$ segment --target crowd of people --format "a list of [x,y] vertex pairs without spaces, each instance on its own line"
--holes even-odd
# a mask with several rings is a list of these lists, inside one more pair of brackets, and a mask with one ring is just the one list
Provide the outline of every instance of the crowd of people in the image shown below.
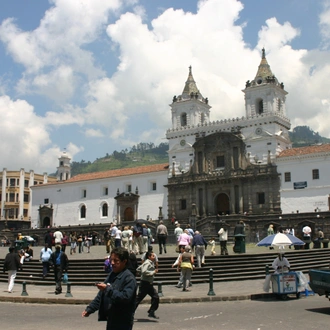
[[[158,272],[158,257],[154,250],[154,239],[147,223],[141,223],[137,221],[133,226],[118,226],[114,223],[104,232],[103,239],[107,255],[104,269],[107,274],[104,282],[96,284],[98,292],[95,298],[85,309],[82,313],[82,317],[87,317],[98,310],[100,320],[107,320],[107,329],[117,328],[120,324],[120,329],[132,329],[135,311],[141,302],[148,294],[152,299],[147,313],[150,318],[158,319],[156,312],[159,307],[159,296],[154,286],[154,280]],[[57,229],[52,233],[49,229],[44,238],[44,246],[41,250],[39,258],[42,263],[42,270],[43,278],[47,277],[52,268],[54,272],[55,286],[55,294],[62,293],[62,285],[63,274],[69,270],[69,260],[66,252],[66,246],[70,247],[70,254],[83,252],[85,246],[86,252],[90,252],[90,247],[100,241],[95,232],[82,233],[72,232],[67,234]],[[176,240],[177,257],[172,265],[179,273],[176,287],[182,289],[183,292],[190,292],[192,285],[191,280],[195,267],[204,267],[206,250],[210,247],[210,254],[215,255],[216,240],[214,236],[207,241],[201,232],[193,229],[189,224],[183,229],[177,220],[171,223],[174,227],[173,233]],[[33,256],[33,250],[29,245],[17,253],[14,247],[10,247],[4,263],[4,271],[8,271],[8,292],[12,292],[17,271],[22,269],[24,262],[31,260]],[[161,220],[154,232],[157,238],[159,255],[167,252],[167,239],[170,231]],[[220,221],[219,231],[217,232],[221,255],[228,255],[227,245],[229,226],[224,222]],[[290,265],[284,254],[280,252],[271,265],[276,275],[290,270]],[[235,227],[235,235],[244,233],[244,223],[239,222]],[[320,240],[325,237],[320,228],[317,233]],[[268,230],[269,235],[275,232],[271,225]],[[311,235],[311,231],[304,227],[304,233]],[[136,275],[141,277],[138,285],[136,279]],[[136,258],[140,254],[140,259]]]

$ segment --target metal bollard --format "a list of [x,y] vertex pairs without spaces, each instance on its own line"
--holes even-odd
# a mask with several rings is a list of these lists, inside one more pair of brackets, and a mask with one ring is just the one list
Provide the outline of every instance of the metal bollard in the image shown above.
[[22,291],[21,296],[28,296],[28,294],[26,290],[26,283],[27,282],[23,281],[22,286]]
[[68,282],[67,285],[67,291],[65,295],[65,297],[73,297],[71,293],[71,283]]
[[211,296],[215,296],[215,293],[213,289],[213,270],[212,267],[209,271],[209,291],[207,295]]
[[158,282],[158,295],[159,297],[163,297],[164,296],[162,290],[162,282]]
[[266,265],[265,268],[265,274],[268,275],[269,275],[269,265]]

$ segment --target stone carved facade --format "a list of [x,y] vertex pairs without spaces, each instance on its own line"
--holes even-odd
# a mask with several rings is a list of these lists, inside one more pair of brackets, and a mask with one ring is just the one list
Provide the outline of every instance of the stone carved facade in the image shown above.
[[255,214],[274,213],[280,213],[280,197],[279,193],[280,183],[279,175],[275,165],[271,163],[265,164],[251,164],[246,154],[245,144],[242,140],[240,131],[231,133],[216,133],[197,139],[193,146],[194,152],[194,159],[191,163],[190,170],[177,175],[173,175],[168,180],[168,214],[179,219],[188,219],[192,213],[192,208],[196,207],[198,219],[217,214],[238,214],[251,213]]

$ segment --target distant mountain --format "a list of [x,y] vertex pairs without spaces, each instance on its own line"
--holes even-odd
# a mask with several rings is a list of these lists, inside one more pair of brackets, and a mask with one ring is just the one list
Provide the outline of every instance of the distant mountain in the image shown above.
[[[168,143],[162,143],[156,147],[153,143],[140,143],[131,147],[130,150],[126,149],[119,152],[115,151],[110,155],[106,153],[106,156],[97,159],[93,162],[82,160],[78,162],[73,161],[71,171],[72,176],[82,173],[87,173],[103,171],[115,169],[141,166],[145,165],[167,163],[168,161]],[[320,136],[319,133],[313,131],[307,126],[296,126],[289,135],[294,147],[300,147],[322,143],[330,143],[330,139]]]
[[156,147],[153,143],[140,143],[130,148],[130,150],[126,149],[119,152],[115,151],[110,155],[108,154],[104,157],[97,159],[93,162],[83,160],[79,162],[73,161],[71,167],[71,175],[73,176],[82,173],[88,173],[124,168],[128,168],[154,164],[168,163],[168,143],[162,143]]
[[315,144],[320,144],[330,143],[330,139],[320,136],[318,132],[315,132],[312,130],[307,126],[297,126],[290,132],[289,133],[290,138],[294,147],[300,147],[307,146]]

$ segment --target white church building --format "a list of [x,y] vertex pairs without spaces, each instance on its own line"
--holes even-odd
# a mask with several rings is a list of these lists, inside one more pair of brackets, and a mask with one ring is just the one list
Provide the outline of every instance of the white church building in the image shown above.
[[[209,100],[201,94],[193,77],[191,66],[181,95],[174,96],[171,106],[172,126],[166,133],[169,144],[169,164],[154,165],[70,176],[70,159],[65,153],[59,158],[58,181],[33,187],[31,226],[36,227],[98,223],[107,223],[114,221],[121,223],[141,218],[146,219],[168,218],[173,216],[168,203],[168,191],[166,187],[169,179],[189,172],[198,157],[195,153],[194,145],[198,139],[215,133],[240,131],[240,137],[244,143],[247,162],[256,166],[260,166],[272,164],[276,166],[280,183],[280,199],[282,213],[300,212],[329,209],[328,202],[330,191],[329,159],[330,145],[324,145],[299,148],[292,148],[288,132],[291,126],[286,110],[286,97],[287,93],[284,89],[284,84],[279,82],[271,70],[263,48],[261,61],[253,80],[248,80],[243,91],[245,98],[245,116],[211,121]],[[224,158],[219,155],[216,159],[217,176],[221,174]]]

